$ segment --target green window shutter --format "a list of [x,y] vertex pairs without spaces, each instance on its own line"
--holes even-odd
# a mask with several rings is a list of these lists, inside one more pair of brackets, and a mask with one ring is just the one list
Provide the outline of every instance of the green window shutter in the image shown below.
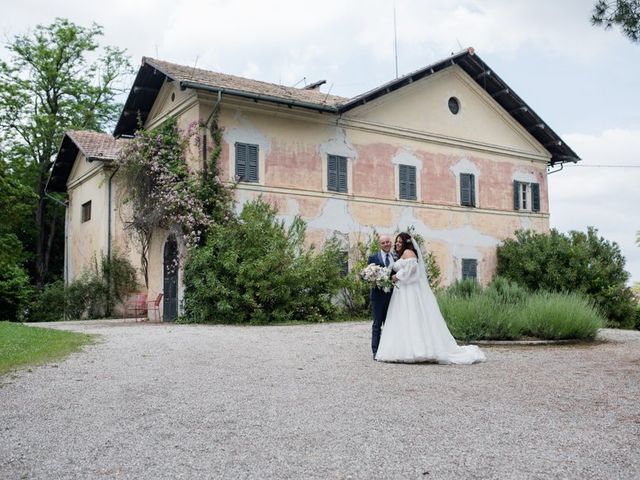
[[347,158],[343,157],[338,157],[338,192],[348,193],[347,164]]
[[259,177],[258,150],[258,145],[247,145],[247,180],[251,182],[258,182]]
[[409,177],[408,169],[409,167],[405,165],[399,165],[399,199],[409,199],[408,186],[408,175]]
[[477,259],[462,259],[462,278],[463,280],[468,278],[472,279],[477,280]]
[[327,166],[328,179],[327,180],[327,187],[329,191],[341,192],[346,193],[348,190],[347,163],[347,158],[345,157],[333,155],[328,155]]
[[408,169],[408,198],[412,200],[417,200],[416,185],[416,167],[411,165]]
[[475,178],[474,174],[468,174],[460,173],[460,201],[461,205],[466,206],[475,206]]
[[540,210],[540,188],[538,183],[532,183],[531,185],[532,199],[532,211],[537,212],[541,211]]
[[338,157],[329,154],[327,164],[328,178],[327,187],[329,191],[338,191]]
[[235,143],[235,173],[240,181],[249,182],[258,182],[259,163],[258,162],[258,145],[239,143]]
[[416,192],[416,167],[407,165],[399,165],[399,195],[400,199],[416,200],[417,197]]
[[235,143],[235,173],[240,181],[245,181],[247,170],[247,144]]
[[470,206],[476,207],[475,194],[475,178],[474,174],[469,174],[470,180],[470,197],[471,195]]
[[514,180],[513,183],[513,202],[514,210],[519,210],[520,208],[520,182]]

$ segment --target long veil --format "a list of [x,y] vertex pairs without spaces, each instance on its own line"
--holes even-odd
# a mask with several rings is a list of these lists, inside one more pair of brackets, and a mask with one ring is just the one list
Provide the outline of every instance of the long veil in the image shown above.
[[418,258],[419,274],[419,279],[421,284],[429,290],[431,290],[428,280],[427,272],[423,254],[418,244],[413,237],[411,239],[413,247],[417,253]]

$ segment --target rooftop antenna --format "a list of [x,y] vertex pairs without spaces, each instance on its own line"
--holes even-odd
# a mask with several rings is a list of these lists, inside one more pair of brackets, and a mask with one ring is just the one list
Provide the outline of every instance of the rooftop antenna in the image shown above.
[[306,75],[305,77],[301,77],[303,78],[301,79],[293,85],[291,86],[295,88],[298,85],[302,82],[305,82],[305,86],[306,84]]
[[328,97],[329,96],[334,84],[332,83],[329,88],[322,103],[325,104],[326,104]]
[[191,75],[191,77],[192,79],[195,72],[197,64],[199,57],[200,56],[196,56],[194,64]]
[[396,80],[398,77],[398,66],[397,45],[397,38],[396,17],[396,4],[395,0],[394,0],[393,7],[394,29],[394,40],[395,62],[395,66]]

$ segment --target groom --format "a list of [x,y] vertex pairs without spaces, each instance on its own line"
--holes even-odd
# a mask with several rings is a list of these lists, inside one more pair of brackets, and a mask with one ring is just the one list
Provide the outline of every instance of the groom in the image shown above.
[[[392,291],[387,293],[378,288],[371,288],[370,297],[373,315],[372,334],[371,344],[374,360],[379,345],[381,333],[381,328],[385,320],[392,293]],[[380,235],[379,239],[380,251],[368,257],[368,263],[390,268],[394,262],[392,251],[391,253],[392,242],[390,237],[386,235]]]

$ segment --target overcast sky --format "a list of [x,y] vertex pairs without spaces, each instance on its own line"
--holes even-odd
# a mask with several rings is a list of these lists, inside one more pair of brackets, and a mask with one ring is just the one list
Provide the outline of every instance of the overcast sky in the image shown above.
[[[593,0],[395,0],[399,74],[407,73],[470,46],[571,146],[584,161],[549,176],[551,225],[563,232],[595,226],[606,239],[618,242],[627,260],[627,268],[635,282],[640,282],[640,248],[635,243],[635,236],[640,227],[640,44],[634,45],[616,30],[606,31],[592,27],[589,22]],[[84,0],[23,0],[4,3],[0,24],[0,35],[4,43],[15,35],[24,33],[39,23],[49,24],[57,15],[87,27],[93,21],[105,27],[101,44],[125,48],[137,68],[142,55],[291,86],[327,79],[323,91],[349,98],[395,78],[393,8],[392,0],[257,1],[252,0],[112,0],[103,3]]]

